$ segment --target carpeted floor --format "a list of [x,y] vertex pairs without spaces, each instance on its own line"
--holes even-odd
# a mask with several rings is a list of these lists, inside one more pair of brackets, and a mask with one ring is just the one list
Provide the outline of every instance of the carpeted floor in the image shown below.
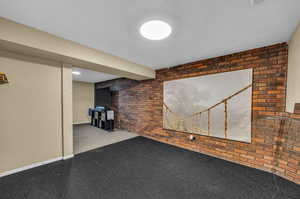
[[138,137],[77,155],[73,160],[62,161],[9,176],[0,179],[0,199],[102,199],[300,199],[300,186],[268,173],[235,164],[197,153],[185,150],[144,138]]

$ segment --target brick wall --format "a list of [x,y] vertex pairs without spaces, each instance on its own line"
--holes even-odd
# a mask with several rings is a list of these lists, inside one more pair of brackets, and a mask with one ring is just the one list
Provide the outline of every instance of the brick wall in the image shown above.
[[126,89],[134,86],[135,85],[139,84],[139,81],[127,79],[125,78],[116,78],[118,79],[109,80],[96,83],[95,84],[95,91],[98,89],[109,88],[111,92],[112,98],[111,109],[114,110],[115,114],[115,126],[116,128],[120,128],[119,123],[119,118],[118,114],[119,110],[119,99],[118,95],[119,93],[118,91]]
[[[157,71],[155,80],[150,80],[142,81],[138,84],[126,89],[121,90],[115,95],[118,112],[118,119],[120,128],[163,142],[224,159],[244,165],[275,173],[292,181],[300,183],[300,115],[284,113],[285,105],[288,45],[284,43],[234,54],[195,62]],[[191,142],[188,138],[189,134],[162,129],[163,85],[164,81],[224,72],[244,69],[253,68],[253,73],[252,140],[251,144],[217,138],[196,135],[196,140]]]
[[114,110],[115,118],[114,116],[115,121],[114,124],[114,128],[120,128],[119,123],[119,110],[118,106],[119,108],[118,100],[119,102],[118,98],[119,99],[118,95],[118,91],[113,91],[112,94],[112,104],[111,109]]

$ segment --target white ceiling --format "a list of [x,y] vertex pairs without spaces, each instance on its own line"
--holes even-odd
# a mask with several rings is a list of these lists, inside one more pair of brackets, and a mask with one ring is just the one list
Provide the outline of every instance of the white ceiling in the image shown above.
[[84,69],[80,68],[73,67],[72,70],[73,71],[80,72],[80,75],[77,75],[73,74],[73,80],[76,81],[86,82],[93,83],[104,81],[112,79],[120,78],[118,76],[110,75],[111,74],[106,74],[94,71]]
[[[0,0],[0,16],[40,29],[56,35],[112,54],[156,69],[172,66],[202,59],[218,56],[249,49],[288,41],[300,19],[300,0],[265,0],[261,3],[253,6],[250,0],[91,0],[87,1],[61,0],[51,0],[47,1],[35,0]],[[167,21],[171,24],[174,33],[168,38],[161,41],[149,41],[139,35],[139,26],[145,21],[151,19],[159,19]]]

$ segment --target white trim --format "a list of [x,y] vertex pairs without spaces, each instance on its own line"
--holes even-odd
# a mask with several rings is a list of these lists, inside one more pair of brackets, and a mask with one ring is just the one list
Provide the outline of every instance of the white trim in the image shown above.
[[58,161],[62,160],[66,160],[74,157],[74,155],[72,154],[67,156],[61,157],[60,157],[48,160],[41,162],[39,162],[29,165],[15,169],[1,173],[0,174],[0,178],[6,176],[13,174],[30,169],[44,165]]
[[86,124],[90,124],[92,122],[90,121],[85,121],[81,122],[77,122],[73,123],[73,125]]
[[57,157],[59,158],[56,158],[48,160],[41,162],[39,162],[29,165],[15,169],[1,173],[0,174],[0,178],[5,176],[20,172],[26,170],[37,167],[48,164],[54,162],[61,160],[62,160],[62,157]]
[[72,153],[71,155],[65,156],[61,159],[66,160],[74,157],[74,155]]

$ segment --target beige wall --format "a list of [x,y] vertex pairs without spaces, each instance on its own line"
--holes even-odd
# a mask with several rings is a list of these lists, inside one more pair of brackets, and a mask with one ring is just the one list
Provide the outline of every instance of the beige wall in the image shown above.
[[69,157],[73,155],[73,136],[72,113],[72,108],[73,110],[72,103],[72,67],[69,65],[63,64],[61,69],[62,87],[62,121],[63,129],[62,127],[63,133],[63,138],[62,136],[63,142],[63,151],[62,156],[65,158]]
[[62,156],[62,129],[61,106],[61,68],[58,66],[52,66],[24,61],[3,57],[2,58],[0,53],[0,71],[6,73],[10,82],[9,84],[0,85],[0,173],[39,162],[48,160]]
[[90,83],[88,83],[73,81],[73,124],[88,123],[89,121],[88,113],[88,109],[94,107],[94,84]]
[[299,23],[298,27],[289,43],[289,53],[288,66],[287,87],[286,112],[294,112],[294,107],[295,103],[300,103],[300,25]]

